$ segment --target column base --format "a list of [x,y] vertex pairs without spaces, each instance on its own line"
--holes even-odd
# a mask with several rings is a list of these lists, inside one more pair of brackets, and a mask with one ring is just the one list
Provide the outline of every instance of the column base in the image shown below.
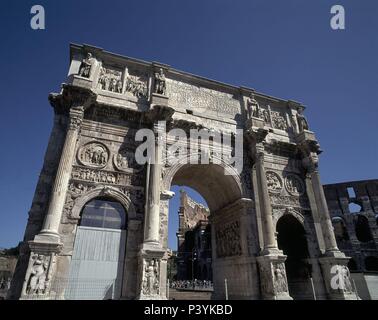
[[51,238],[40,235],[37,235],[34,240],[28,242],[30,253],[29,262],[25,277],[20,300],[29,300],[31,299],[46,300],[55,294],[50,292],[51,282],[55,272],[56,256],[62,249],[62,243],[55,238],[51,241],[47,240]]
[[326,255],[318,259],[321,266],[324,282],[325,280],[325,286],[327,293],[329,299],[336,300],[358,300],[359,298],[357,294],[347,265],[350,258],[345,256],[342,252],[334,250],[332,255],[330,252]]
[[282,252],[276,248],[272,248],[264,250],[266,254],[257,257],[260,273],[261,298],[265,300],[292,300],[288,290],[288,284],[286,275],[285,264],[286,256],[282,254]]
[[165,282],[165,277],[161,276],[163,275],[161,263],[164,256],[167,251],[161,247],[159,243],[153,242],[144,242],[140,248],[139,257],[138,255],[139,263],[138,281],[139,289],[139,293],[136,300],[167,300],[166,296],[163,293],[162,286],[166,285]]
[[33,242],[38,243],[44,243],[49,244],[47,243],[54,244],[61,244],[60,237],[61,236],[57,233],[49,230],[41,230],[41,232],[35,236]]

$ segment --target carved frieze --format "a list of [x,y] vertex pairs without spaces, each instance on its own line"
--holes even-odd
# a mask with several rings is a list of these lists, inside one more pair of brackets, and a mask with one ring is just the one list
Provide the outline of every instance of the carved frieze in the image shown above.
[[92,182],[115,185],[131,185],[131,175],[121,173],[101,170],[88,169],[79,167],[74,167],[72,173],[72,179],[76,180],[80,180]]
[[294,174],[288,174],[285,178],[285,186],[288,193],[295,196],[300,196],[304,194],[305,190],[304,182],[302,180],[298,175]]
[[293,196],[288,196],[277,194],[271,194],[270,196],[272,203],[273,206],[277,206],[282,207],[282,206],[289,207],[294,207],[306,209],[309,209],[309,203],[307,198],[302,196],[303,197]]
[[73,198],[76,198],[81,195],[95,188],[96,187],[95,185],[91,185],[85,184],[78,182],[71,182],[68,187],[69,193],[71,194]]
[[265,109],[261,108],[258,111],[259,116],[258,117],[258,118],[263,119],[265,124],[270,126],[270,120],[269,111]]
[[280,112],[275,111],[271,111],[272,124],[274,128],[276,128],[282,130],[287,130],[287,123],[284,116],[282,116]]
[[103,90],[110,91],[118,93],[122,93],[123,89],[122,71],[109,68],[101,67],[98,83],[99,88]]
[[125,91],[129,92],[133,95],[138,98],[142,98],[147,99],[148,95],[147,77],[140,77],[132,75],[128,75],[126,82]]
[[195,110],[198,113],[209,111],[209,110],[226,114],[234,115],[240,112],[240,103],[237,99],[233,99],[233,95],[209,89],[170,79],[167,79],[167,93],[171,105],[180,108],[186,108]]
[[266,174],[268,190],[273,193],[280,193],[282,189],[283,185],[281,177],[276,173],[272,171],[267,171]]
[[105,145],[101,143],[97,142],[90,142],[80,147],[78,151],[78,160],[81,164],[89,167],[100,168],[105,167],[108,162],[109,156],[109,151]]
[[215,237],[216,239],[216,250],[218,258],[224,257],[241,255],[242,251],[240,237],[240,225],[239,221],[235,221],[224,225],[220,225],[216,229]]

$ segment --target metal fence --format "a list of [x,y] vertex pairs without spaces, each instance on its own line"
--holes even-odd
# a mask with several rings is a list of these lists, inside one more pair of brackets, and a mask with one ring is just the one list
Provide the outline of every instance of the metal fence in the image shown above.
[[203,291],[213,291],[213,284],[211,281],[207,280],[178,280],[176,281],[171,281],[169,284],[169,288],[174,289],[184,290]]

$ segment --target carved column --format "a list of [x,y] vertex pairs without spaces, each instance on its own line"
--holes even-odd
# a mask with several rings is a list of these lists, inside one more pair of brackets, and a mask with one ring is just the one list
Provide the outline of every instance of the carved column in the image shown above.
[[268,253],[268,252],[277,250],[277,246],[274,229],[272,217],[272,211],[270,199],[268,189],[265,170],[264,165],[264,154],[262,150],[264,148],[260,145],[256,146],[257,150],[255,167],[256,165],[256,174],[258,186],[257,185],[259,198],[262,221],[264,236],[264,252]]
[[[265,138],[268,133],[266,129],[256,127],[252,127],[247,130],[247,139],[249,140],[252,157],[255,163],[253,170],[255,174],[256,179],[255,194],[257,206],[256,210],[261,218],[261,223],[263,238],[263,249],[257,258],[260,274],[260,281],[261,295],[262,299],[277,300],[288,300],[292,299],[289,294],[285,266],[286,256],[278,249],[275,234],[273,222],[271,202],[269,194],[264,164],[264,143]],[[251,176],[255,176],[253,171]]]
[[320,223],[323,234],[325,250],[326,252],[333,251],[339,251],[334,233],[333,227],[329,213],[327,204],[322,184],[321,185],[319,173],[316,165],[313,161],[310,166],[307,167],[307,175],[306,179],[309,179],[311,183],[310,186],[313,195],[317,206],[318,212],[320,215]]
[[315,225],[320,249],[324,251],[322,256],[318,260],[322,270],[323,278],[328,297],[332,299],[356,299],[356,295],[351,284],[351,279],[347,264],[350,258],[345,256],[338,248],[325,196],[318,169],[318,154],[321,152],[317,141],[313,132],[304,129],[297,137],[297,143],[303,155],[303,165],[307,171],[306,178],[307,193],[311,204],[311,208],[313,212]]
[[147,243],[159,244],[159,233],[160,221],[159,217],[160,205],[160,187],[163,145],[163,139],[162,135],[164,128],[157,123],[154,123],[154,131],[156,136],[155,141],[155,150],[154,159],[148,165],[148,195],[146,208],[147,212],[146,213],[144,235],[144,242]]
[[23,288],[21,295],[21,299],[41,299],[54,298],[54,292],[52,291],[51,284],[56,266],[56,259],[63,246],[60,239],[59,228],[73,163],[77,140],[84,113],[84,108],[90,103],[95,96],[91,91],[79,89],[70,85],[63,85],[63,90],[61,94],[53,94],[49,96],[50,101],[58,113],[68,115],[68,126],[64,144],[60,158],[55,180],[52,189],[48,209],[40,233],[35,236],[33,240],[28,242],[30,251],[29,264],[25,275]]
[[43,227],[40,233],[37,237],[47,236],[50,237],[55,237],[59,242],[59,235],[58,231],[62,213],[66,197],[66,194],[71,173],[79,130],[82,122],[84,110],[84,106],[79,106],[71,109],[69,115],[69,121],[68,128],[64,145],[53,188],[46,217],[44,221]]
[[138,291],[138,299],[149,300],[166,299],[166,293],[164,288],[166,280],[166,268],[167,264],[164,260],[166,250],[160,242],[160,197],[162,196],[161,187],[162,163],[162,159],[164,144],[165,123],[159,123],[159,121],[170,119],[173,113],[173,109],[161,104],[152,104],[146,116],[153,124],[155,135],[155,150],[154,159],[148,165],[146,186],[148,187],[145,210],[144,229],[144,240],[139,253]]

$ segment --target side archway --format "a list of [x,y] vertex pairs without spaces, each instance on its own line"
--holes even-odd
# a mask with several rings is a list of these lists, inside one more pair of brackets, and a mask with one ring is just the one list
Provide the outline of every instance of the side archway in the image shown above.
[[278,220],[276,226],[278,247],[287,257],[285,263],[287,275],[289,290],[290,295],[295,299],[312,299],[311,274],[311,266],[308,262],[309,254],[306,233],[303,224],[295,217],[291,214],[288,213],[281,216]]
[[131,200],[120,190],[110,187],[100,186],[91,190],[77,198],[71,212],[71,218],[76,219],[78,223],[76,231],[69,271],[68,282],[65,294],[66,299],[118,299],[129,294],[133,295],[132,289],[135,285],[127,275],[136,271],[137,265],[129,261],[136,260],[136,239],[135,224],[136,212]]

